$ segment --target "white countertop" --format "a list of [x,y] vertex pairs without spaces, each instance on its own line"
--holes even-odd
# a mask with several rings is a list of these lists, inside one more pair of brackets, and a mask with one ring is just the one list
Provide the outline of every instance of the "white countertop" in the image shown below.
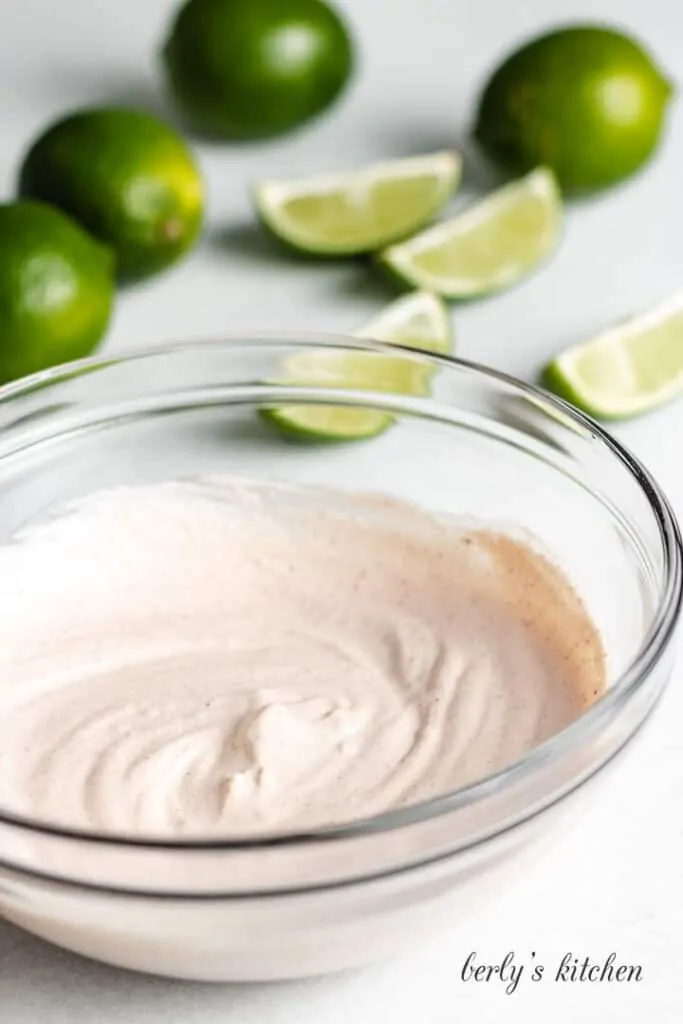
[[[683,1002],[683,666],[641,740],[610,778],[598,803],[543,867],[496,903],[400,961],[353,974],[296,984],[229,987],[182,984],[115,971],[59,951],[0,922],[0,1024],[291,1024],[499,1024],[504,1021],[604,1024],[680,1024]],[[390,297],[359,264],[300,265],[273,251],[254,228],[244,184],[254,177],[297,174],[457,144],[471,116],[473,98],[492,61],[541,28],[577,19],[620,21],[647,41],[673,79],[683,80],[683,7],[671,0],[364,0],[342,0],[362,48],[362,64],[353,89],[330,115],[296,136],[257,146],[199,148],[210,191],[210,225],[200,249],[175,271],[121,295],[108,349],[245,330],[301,328],[342,332],[357,327]],[[683,104],[677,101],[665,148],[644,175],[602,198],[570,207],[562,250],[550,264],[510,294],[455,310],[460,354],[528,378],[553,351],[628,313],[647,307],[683,285]],[[51,119],[71,107],[100,102],[159,102],[152,58],[173,5],[167,0],[6,0],[0,7],[0,175],[10,196],[18,163],[27,141]],[[496,963],[510,950],[521,964],[534,952],[549,976],[565,952],[599,961],[614,950],[620,962],[643,965],[639,985],[522,983],[508,996],[500,983],[462,982],[461,967],[472,950],[481,962]],[[683,518],[683,475],[681,459],[682,403],[618,429],[619,436],[647,463]]]

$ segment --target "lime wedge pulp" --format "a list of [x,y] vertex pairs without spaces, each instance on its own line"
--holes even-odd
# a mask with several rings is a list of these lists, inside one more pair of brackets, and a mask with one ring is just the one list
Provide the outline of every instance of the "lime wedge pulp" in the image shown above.
[[368,338],[425,349],[437,352],[450,352],[452,347],[452,330],[448,311],[441,299],[431,293],[418,291],[401,297],[389,305],[376,317],[354,333],[357,337]]
[[683,293],[679,293],[654,309],[606,330],[587,342],[567,349],[548,364],[541,373],[541,381],[544,386],[586,412],[600,419],[623,419],[652,410],[683,393]]
[[386,248],[379,256],[380,263],[405,285],[426,289],[452,299],[468,298],[499,291],[517,282],[548,256],[558,242],[561,220],[561,198],[554,176],[547,169],[539,168],[523,178],[504,186],[455,217],[432,227],[405,242]]
[[[345,388],[420,395],[428,392],[432,368],[398,353],[394,356],[366,351],[341,352],[334,349],[318,348],[292,356],[283,365],[278,382],[307,386]],[[430,294],[418,292],[398,299],[356,333],[357,337],[386,341],[442,353],[451,352],[453,341],[448,312],[440,299]],[[262,411],[265,418],[287,434],[303,439],[330,441],[356,440],[374,436],[384,431],[394,420],[391,415],[380,410],[328,405],[289,405]]]
[[447,151],[370,165],[350,171],[291,181],[260,182],[252,190],[254,204],[262,221],[279,238],[299,251],[324,255],[352,255],[373,251],[415,232],[429,222],[452,196],[460,180],[462,160],[457,153]]

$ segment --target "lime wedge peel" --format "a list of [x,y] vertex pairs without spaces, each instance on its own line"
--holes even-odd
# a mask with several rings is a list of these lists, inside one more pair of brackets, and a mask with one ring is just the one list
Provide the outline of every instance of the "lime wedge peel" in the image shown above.
[[[343,352],[333,349],[318,348],[296,354],[284,362],[278,382],[305,386],[349,388],[413,395],[427,394],[434,369],[399,354],[395,357],[369,351]],[[448,311],[439,298],[427,293],[415,293],[398,299],[356,333],[356,337],[396,343],[441,353],[452,351],[453,337]],[[380,434],[394,422],[393,416],[380,410],[332,405],[289,405],[261,411],[266,420],[288,435],[301,440],[324,441],[345,441],[365,439]]]
[[252,189],[252,198],[260,219],[277,237],[299,251],[330,256],[352,255],[371,252],[418,231],[438,213],[453,195],[460,181],[462,162],[457,152],[445,151],[437,153],[370,165],[350,171],[295,180],[257,183]]
[[298,441],[330,443],[361,440],[373,438],[384,432],[393,422],[393,417],[378,410],[335,406],[313,405],[293,405],[270,409],[266,408],[261,410],[262,417],[286,436]]
[[402,284],[431,291],[450,299],[466,299],[499,291],[514,284],[529,273],[553,251],[559,239],[562,219],[562,204],[559,189],[552,171],[539,168],[524,177],[504,186],[455,217],[432,227],[405,242],[389,247],[379,254],[378,261]]
[[585,343],[567,349],[548,364],[541,373],[541,384],[597,419],[626,419],[655,409],[683,393],[683,292],[679,292],[648,312],[641,314],[604,331]]

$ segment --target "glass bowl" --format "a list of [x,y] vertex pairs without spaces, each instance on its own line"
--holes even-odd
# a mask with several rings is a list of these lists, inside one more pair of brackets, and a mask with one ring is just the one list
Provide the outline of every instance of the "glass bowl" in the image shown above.
[[[387,493],[441,512],[462,514],[533,533],[574,583],[602,633],[610,667],[608,691],[578,721],[504,770],[453,794],[352,824],[307,834],[275,835],[252,841],[160,841],[151,837],[71,831],[49,822],[22,819],[0,806],[0,910],[8,919],[56,944],[103,961],[147,972],[204,980],[278,979],[337,970],[382,958],[494,894],[500,885],[520,880],[598,787],[596,781],[636,735],[667,683],[673,661],[673,639],[681,603],[681,545],[677,525],[665,498],[644,467],[596,424],[545,393],[473,364],[374,342],[320,336],[283,338],[262,336],[175,346],[61,367],[0,389],[0,542],[33,517],[97,488],[211,473],[251,476]],[[420,397],[275,383],[287,357],[323,348],[339,355],[367,352],[374,361],[404,359],[427,371],[432,395]],[[341,404],[381,409],[394,417],[392,427],[372,440],[342,444],[305,444],[284,440],[256,413],[262,406]]]

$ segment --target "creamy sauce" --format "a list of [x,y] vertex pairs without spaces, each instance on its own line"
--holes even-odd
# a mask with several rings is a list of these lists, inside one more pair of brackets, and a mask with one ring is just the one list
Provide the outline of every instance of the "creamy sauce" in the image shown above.
[[235,480],[204,479],[100,492],[28,529],[0,550],[0,807],[81,828],[167,835],[223,835],[306,829],[352,820],[452,791],[501,768],[575,720],[604,689],[605,671],[601,642],[582,603],[562,574],[529,545],[483,527],[442,519],[395,500]]

